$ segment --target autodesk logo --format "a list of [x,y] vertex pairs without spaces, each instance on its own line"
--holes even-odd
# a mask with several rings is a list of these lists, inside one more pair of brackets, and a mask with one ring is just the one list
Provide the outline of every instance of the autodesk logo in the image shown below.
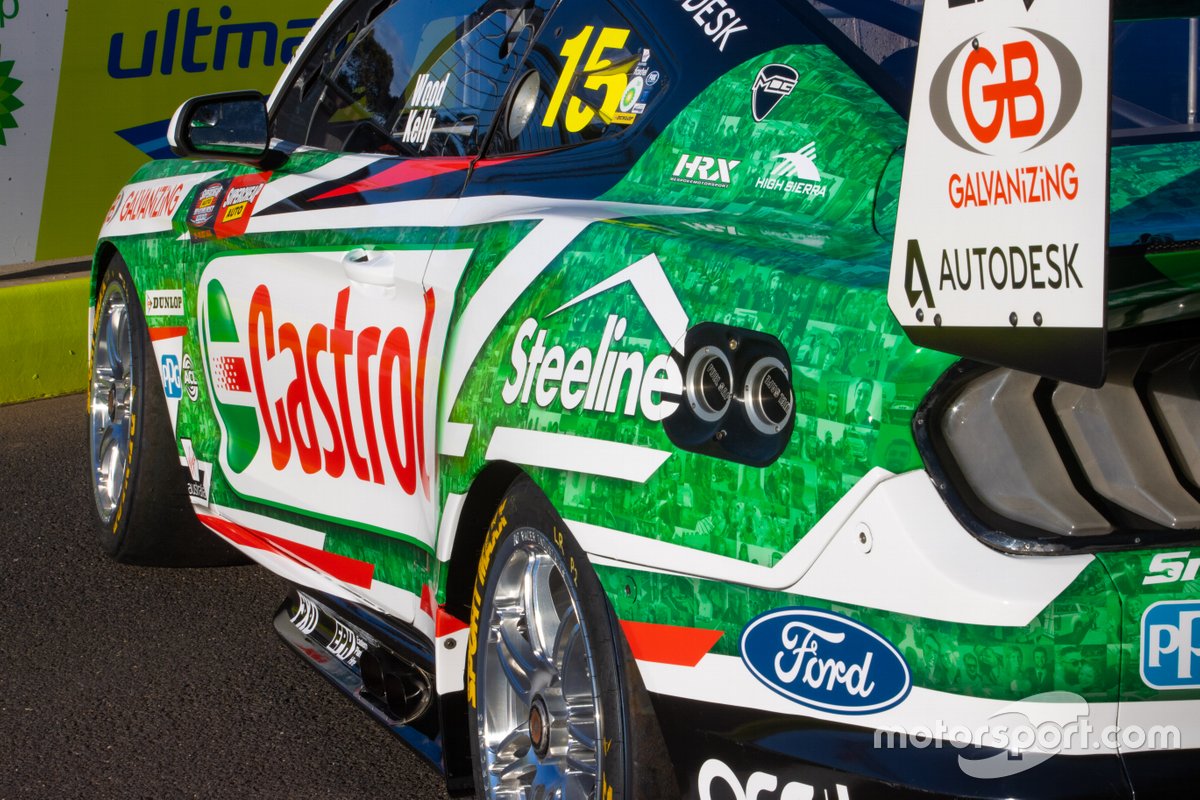
[[5,130],[18,128],[18,124],[12,113],[23,107],[24,103],[14,95],[23,82],[11,76],[15,61],[0,61],[0,146],[7,146]]

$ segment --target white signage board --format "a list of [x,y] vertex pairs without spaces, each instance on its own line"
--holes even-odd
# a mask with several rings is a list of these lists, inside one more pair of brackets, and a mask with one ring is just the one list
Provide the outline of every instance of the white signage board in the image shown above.
[[56,105],[67,8],[67,0],[0,0],[0,163],[0,265],[30,262],[35,259]]
[[889,305],[914,342],[961,355],[1076,382],[1096,384],[1103,380],[1109,152],[1111,0],[929,0],[925,1],[889,287]]

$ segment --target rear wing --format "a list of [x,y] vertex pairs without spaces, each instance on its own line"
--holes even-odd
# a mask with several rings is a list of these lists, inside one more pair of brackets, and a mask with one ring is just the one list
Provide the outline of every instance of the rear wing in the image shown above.
[[852,38],[862,22],[891,33],[891,48],[885,37],[869,36],[858,46],[878,64],[881,82],[912,86],[909,127],[889,289],[890,308],[916,344],[1061,380],[1096,386],[1104,382],[1106,365],[1111,146],[1123,143],[1197,137],[1199,24],[1181,21],[1188,45],[1177,70],[1172,66],[1172,103],[1186,93],[1186,110],[1166,110],[1146,88],[1162,85],[1138,74],[1139,66],[1160,71],[1160,48],[1146,48],[1151,60],[1141,64],[1128,57],[1114,81],[1112,53],[1122,51],[1133,20],[1161,20],[1200,16],[1200,0],[926,0],[808,0],[812,6]]

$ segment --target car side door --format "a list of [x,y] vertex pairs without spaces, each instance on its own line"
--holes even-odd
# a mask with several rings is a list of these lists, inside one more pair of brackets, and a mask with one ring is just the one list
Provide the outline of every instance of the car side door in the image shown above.
[[535,4],[496,2],[400,2],[360,0],[346,3],[327,19],[278,94],[272,113],[276,149],[286,161],[273,169],[236,169],[196,192],[188,230],[201,254],[196,291],[204,367],[215,431],[199,458],[215,461],[220,475],[205,512],[248,542],[298,565],[302,582],[317,573],[334,587],[412,621],[432,562],[437,493],[433,442],[440,359],[454,292],[471,250],[444,246],[443,235],[493,114],[497,113],[539,13]]

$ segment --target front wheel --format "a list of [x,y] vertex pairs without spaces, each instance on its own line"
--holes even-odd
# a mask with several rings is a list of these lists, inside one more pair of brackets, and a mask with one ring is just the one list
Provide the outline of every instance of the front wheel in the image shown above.
[[102,546],[117,562],[165,566],[210,566],[245,563],[243,556],[200,525],[193,511],[148,330],[135,287],[123,260],[117,255],[109,265],[99,287],[91,351],[91,369],[88,398],[89,432],[89,474]]
[[526,478],[513,485],[496,513],[483,545],[472,604],[467,683],[477,795],[486,798],[556,798],[574,800],[672,796],[661,757],[661,737],[606,597],[582,550],[540,491]]

